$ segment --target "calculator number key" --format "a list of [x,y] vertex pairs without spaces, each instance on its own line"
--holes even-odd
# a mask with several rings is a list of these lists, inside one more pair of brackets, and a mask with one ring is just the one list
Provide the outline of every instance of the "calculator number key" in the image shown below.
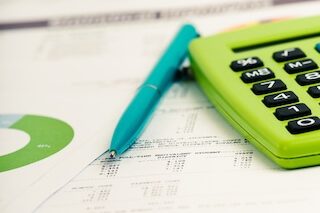
[[304,85],[308,85],[316,83],[319,83],[320,81],[320,71],[314,71],[316,72],[312,72],[304,74],[297,75],[296,80],[298,83],[299,84],[303,86]]
[[315,86],[309,87],[307,92],[314,98],[316,98],[320,97],[320,85]]
[[279,106],[287,104],[294,103],[299,101],[298,97],[292,92],[290,91],[286,91],[288,92],[283,92],[275,94],[265,96],[263,100],[263,103],[268,107],[272,107]]
[[241,78],[245,83],[250,83],[258,81],[270,79],[275,77],[274,73],[269,69],[267,68],[261,68],[259,69],[242,73]]
[[318,117],[312,116],[313,117],[309,117],[301,119],[288,122],[287,128],[289,132],[293,134],[297,134],[306,132],[320,129],[320,120]]
[[307,60],[302,60],[291,62],[286,63],[284,67],[284,68],[287,72],[287,73],[291,74],[301,72],[310,70],[318,68],[317,64],[312,60],[310,59],[305,59]]
[[285,90],[287,88],[285,84],[280,80],[276,79],[277,80],[273,80],[259,83],[254,84],[251,90],[257,95],[265,94],[278,91]]
[[257,57],[247,57],[249,58],[245,58],[233,61],[232,62],[230,65],[231,69],[235,71],[241,71],[255,68],[263,66],[263,62]]
[[291,60],[306,57],[305,53],[298,48],[291,48],[276,52],[273,55],[274,60],[278,62],[288,61]]
[[286,120],[294,118],[302,117],[303,116],[309,115],[311,114],[311,110],[304,104],[303,103],[299,103],[294,105],[277,108],[274,114],[279,120]]

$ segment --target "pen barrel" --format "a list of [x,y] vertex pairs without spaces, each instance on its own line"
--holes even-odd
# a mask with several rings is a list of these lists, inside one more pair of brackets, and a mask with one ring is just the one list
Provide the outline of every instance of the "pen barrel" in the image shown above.
[[149,85],[144,86],[140,87],[135,96],[121,117],[112,137],[112,143],[109,150],[117,150],[117,155],[121,154],[129,148],[136,140],[140,135],[146,123],[150,120],[150,116],[154,110],[160,98],[160,94],[158,90],[154,87]]
[[146,80],[139,89],[126,110],[120,119],[113,136],[109,151],[114,154],[118,155],[121,154],[132,145],[142,132],[145,125],[149,120],[151,115],[155,108],[160,98],[167,88],[172,84],[177,72],[183,61],[186,57],[189,44],[192,39],[199,36],[193,26],[187,24],[182,27],[168,47]]
[[164,52],[162,56],[158,62],[155,66],[150,74],[145,81],[144,85],[149,84],[154,85],[162,92],[167,89],[168,86],[171,85],[175,78],[177,71],[187,56],[188,48],[189,44],[191,40],[198,36],[198,34],[193,26],[189,24],[186,24],[178,31],[175,37]]

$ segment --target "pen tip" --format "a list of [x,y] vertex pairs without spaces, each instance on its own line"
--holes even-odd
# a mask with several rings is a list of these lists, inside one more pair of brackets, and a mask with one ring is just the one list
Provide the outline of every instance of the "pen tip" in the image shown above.
[[109,154],[110,158],[115,158],[116,157],[116,153],[113,149],[113,151],[110,151],[110,156]]

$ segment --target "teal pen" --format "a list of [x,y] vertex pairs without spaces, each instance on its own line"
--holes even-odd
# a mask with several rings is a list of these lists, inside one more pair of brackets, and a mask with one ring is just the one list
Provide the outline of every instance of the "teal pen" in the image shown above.
[[143,83],[121,117],[115,129],[109,150],[111,159],[124,152],[135,142],[142,132],[146,124],[160,99],[168,88],[173,84],[176,74],[187,55],[188,46],[191,40],[199,36],[198,34],[193,26],[188,24],[182,26],[152,71]]

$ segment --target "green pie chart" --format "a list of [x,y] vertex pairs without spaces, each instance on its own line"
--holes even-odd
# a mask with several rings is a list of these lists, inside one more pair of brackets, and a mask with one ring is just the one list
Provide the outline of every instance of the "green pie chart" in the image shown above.
[[71,142],[74,135],[74,132],[71,126],[63,121],[54,118],[42,116],[34,115],[6,114],[0,114],[0,128],[8,129],[12,129],[16,130],[21,131],[29,135],[30,140],[26,145],[19,149],[7,154],[0,156],[0,172],[2,172],[14,169],[28,165],[34,163],[50,156],[58,152],[68,145]]

